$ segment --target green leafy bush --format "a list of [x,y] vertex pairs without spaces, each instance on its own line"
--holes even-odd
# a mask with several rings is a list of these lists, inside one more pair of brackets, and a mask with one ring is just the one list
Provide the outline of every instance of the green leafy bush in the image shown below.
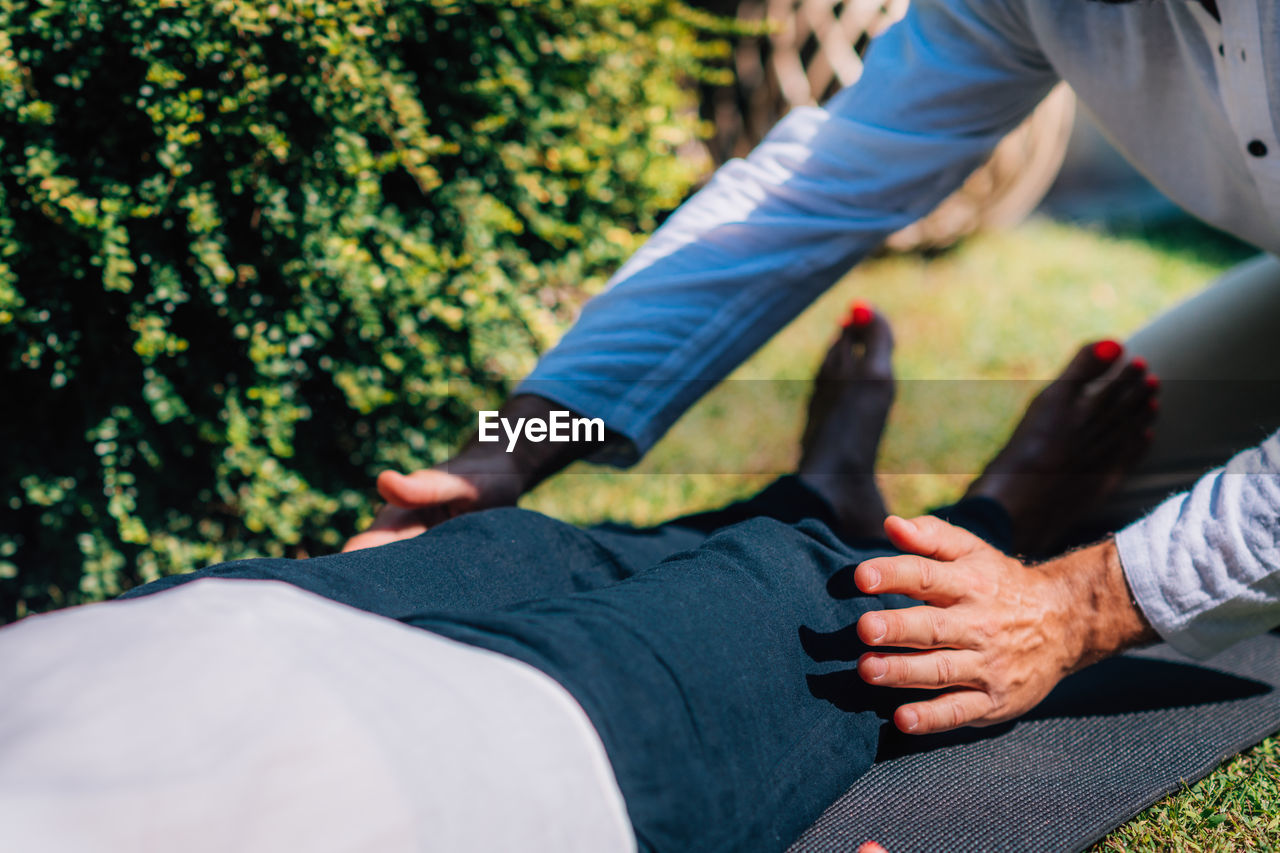
[[693,139],[697,126],[684,82],[713,52],[699,14],[668,0],[458,0],[0,0],[0,351],[5,361],[0,540],[0,618],[115,594],[135,583],[235,556],[314,554],[334,549],[372,511],[372,477],[384,466],[414,467],[440,460],[500,390],[488,377],[521,375],[577,303],[690,188],[695,169],[674,152]]

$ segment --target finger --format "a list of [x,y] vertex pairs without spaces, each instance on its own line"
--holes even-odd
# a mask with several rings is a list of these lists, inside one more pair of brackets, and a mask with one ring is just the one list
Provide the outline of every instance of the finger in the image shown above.
[[968,531],[950,524],[932,516],[923,516],[909,520],[890,515],[884,522],[884,530],[895,546],[905,551],[942,560],[955,560],[976,550],[990,548],[984,541]]
[[995,710],[994,702],[987,693],[977,690],[962,689],[944,694],[935,699],[901,706],[894,712],[894,723],[902,731],[909,734],[929,734],[942,732],[968,725],[987,723],[985,718]]
[[888,853],[887,849],[875,841],[866,841],[857,848],[857,853]]
[[455,501],[473,501],[478,499],[480,493],[473,484],[459,476],[432,469],[423,469],[406,475],[390,470],[382,472],[377,478],[377,490],[384,500],[394,505],[409,509],[430,507]]
[[414,537],[426,531],[425,525],[420,525],[415,528],[403,528],[395,530],[388,529],[382,530],[369,530],[351,537],[343,546],[342,552],[346,552],[381,546],[393,542]]
[[896,646],[925,649],[947,647],[965,647],[965,633],[950,610],[937,607],[922,606],[897,610],[874,611],[865,614],[859,619],[857,631],[860,640],[872,646]]
[[869,594],[882,594],[897,593],[934,604],[947,605],[959,600],[968,589],[964,570],[952,564],[942,563],[923,557],[909,554],[903,556],[874,558],[863,562],[854,571],[855,584],[861,592]]
[[982,687],[983,657],[977,652],[965,650],[948,650],[923,653],[886,655],[872,654],[863,655],[858,662],[858,671],[865,682],[878,686],[933,689],[959,686]]

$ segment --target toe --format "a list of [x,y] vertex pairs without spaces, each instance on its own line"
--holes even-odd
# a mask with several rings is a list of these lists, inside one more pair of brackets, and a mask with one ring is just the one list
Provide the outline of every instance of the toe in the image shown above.
[[1108,379],[1091,402],[1090,423],[1082,436],[1090,445],[1093,453],[1109,465],[1116,461],[1117,448],[1126,446],[1143,435],[1151,425],[1157,415],[1156,387],[1146,381],[1150,375],[1144,360],[1135,358],[1121,367],[1113,378]]
[[1107,339],[1084,345],[1077,353],[1061,374],[1059,379],[1077,383],[1085,383],[1100,377],[1113,367],[1123,353],[1123,346],[1117,341]]
[[864,302],[856,301],[851,305],[844,329],[844,335],[860,354],[864,369],[876,374],[888,376],[892,371],[893,336],[891,327],[883,315]]
[[1137,396],[1147,396],[1150,390],[1144,381],[1147,374],[1147,366],[1144,360],[1137,358],[1124,363],[1112,377],[1107,378],[1098,392],[1099,402],[1099,409],[1105,412],[1121,408],[1123,401],[1127,401]]
[[846,316],[842,323],[845,328],[867,326],[876,318],[875,310],[867,303],[861,300],[856,300],[851,303]]
[[1150,409],[1149,403],[1155,396],[1159,384],[1148,382],[1151,377],[1145,359],[1135,358],[1122,366],[1113,378],[1108,380],[1099,392],[1098,409],[1106,416],[1122,418],[1132,418],[1137,412],[1147,413]]

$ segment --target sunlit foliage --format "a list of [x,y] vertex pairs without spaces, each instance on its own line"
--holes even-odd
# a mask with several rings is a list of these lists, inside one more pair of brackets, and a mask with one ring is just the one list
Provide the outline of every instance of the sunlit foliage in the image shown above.
[[676,154],[698,131],[687,84],[716,53],[699,14],[669,0],[496,2],[428,0],[0,0],[0,356],[5,360],[4,414],[0,421],[0,621],[24,612],[113,595],[134,583],[231,557],[332,551],[371,512],[373,475],[384,466],[412,467],[440,460],[501,388],[493,377],[517,378],[563,325],[569,312],[689,190],[696,168]]

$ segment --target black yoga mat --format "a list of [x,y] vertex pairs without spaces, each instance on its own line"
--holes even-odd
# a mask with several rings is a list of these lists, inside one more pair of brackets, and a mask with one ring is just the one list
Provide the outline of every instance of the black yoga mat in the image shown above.
[[1083,849],[1167,794],[1207,775],[1222,761],[1280,729],[1280,636],[1267,634],[1237,645],[1207,662],[1192,662],[1163,645],[1106,661],[1065,680],[1041,706],[1017,723],[912,739],[885,725],[877,763],[792,846],[790,853],[850,852],[865,840],[876,840],[893,853],[938,853],[942,851],[1070,851]]

